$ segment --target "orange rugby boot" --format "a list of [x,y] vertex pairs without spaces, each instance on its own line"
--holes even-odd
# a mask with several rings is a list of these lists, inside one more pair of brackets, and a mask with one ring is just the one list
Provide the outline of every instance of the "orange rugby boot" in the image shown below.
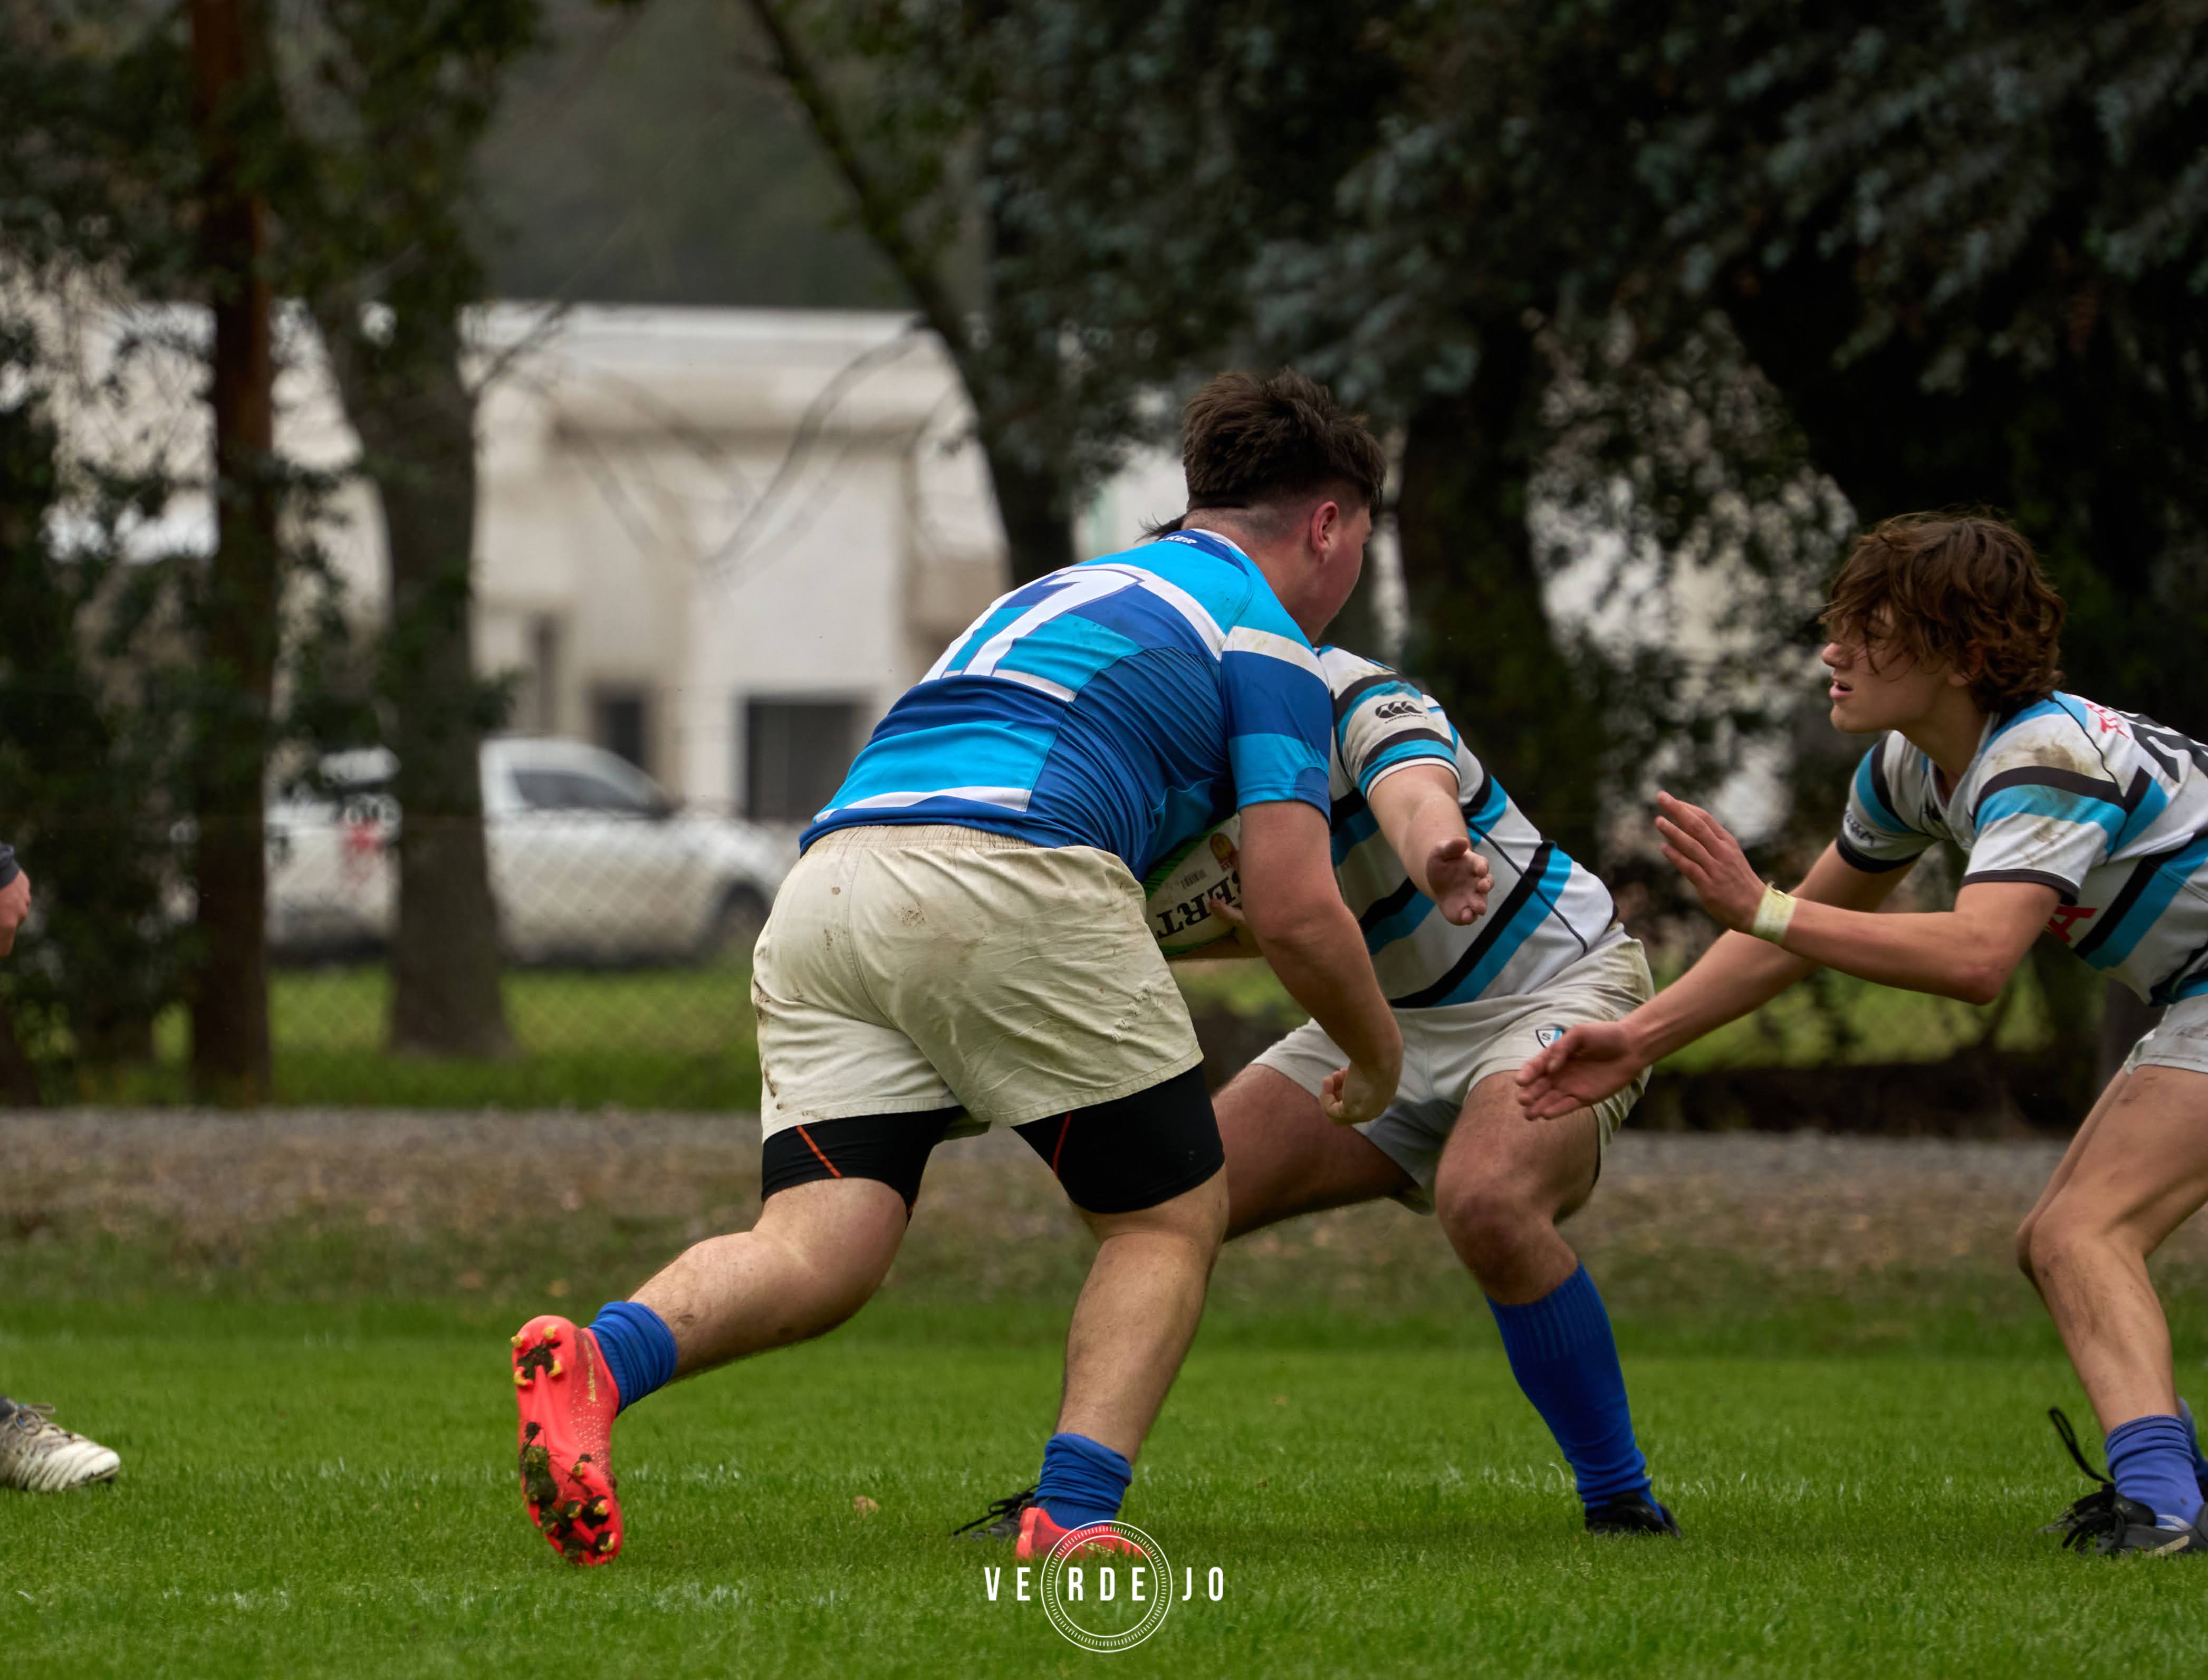
[[619,1394],[592,1334],[564,1317],[549,1314],[532,1318],[512,1340],[512,1363],[519,1414],[519,1480],[530,1516],[551,1547],[569,1563],[585,1567],[609,1563],[621,1550],[624,1528],[609,1454],[610,1431],[619,1407]]
[[1057,1524],[1040,1504],[1032,1504],[1021,1511],[1019,1533],[1014,1556],[1017,1562],[1041,1562],[1069,1533],[1087,1536],[1073,1549],[1076,1554],[1090,1551],[1118,1551],[1141,1556],[1140,1548],[1107,1525],[1095,1525],[1081,1530],[1068,1530]]

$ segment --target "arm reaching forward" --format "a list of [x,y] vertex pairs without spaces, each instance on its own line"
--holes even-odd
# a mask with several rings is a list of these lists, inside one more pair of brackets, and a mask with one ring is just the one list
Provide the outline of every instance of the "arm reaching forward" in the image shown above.
[[1778,942],[1750,935],[1767,892],[1729,832],[1701,809],[1660,795],[1658,825],[1666,855],[1695,887],[1706,909],[1729,928],[1683,977],[1620,1022],[1577,1026],[1518,1072],[1520,1101],[1529,1119],[1557,1119],[1623,1089],[1642,1069],[1718,1027],[1758,1008],[1820,964],[1886,984],[1983,1002],[1995,995],[2045,921],[2056,896],[2052,888],[2029,883],[1984,883],[1964,887],[1952,912],[1876,915],[1905,871],[1867,873],[1843,861],[1837,846],[1828,847],[1796,891]]
[[1243,807],[1240,855],[1245,908],[1249,929],[1287,991],[1350,1057],[1350,1065],[1329,1076],[1320,1101],[1329,1119],[1345,1125],[1377,1118],[1392,1099],[1402,1062],[1400,1029],[1374,976],[1364,939],[1340,892],[1333,871],[1327,817],[1315,807],[1299,801],[1273,801]]
[[1473,848],[1458,800],[1459,777],[1454,766],[1421,760],[1408,763],[1371,784],[1367,798],[1370,809],[1415,888],[1435,903],[1448,921],[1467,927],[1485,912],[1492,875],[1486,860]]

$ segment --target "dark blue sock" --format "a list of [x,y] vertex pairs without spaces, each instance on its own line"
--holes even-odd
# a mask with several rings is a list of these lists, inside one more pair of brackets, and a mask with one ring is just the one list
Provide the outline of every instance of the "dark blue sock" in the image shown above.
[[1125,1457],[1101,1443],[1078,1434],[1058,1433],[1047,1441],[1035,1495],[1036,1501],[1059,1527],[1072,1529],[1116,1519],[1131,1477],[1131,1465]]
[[2208,1496],[2208,1456],[2204,1456],[2199,1442],[2198,1426],[2187,1403],[2181,1398],[2180,1413],[2192,1437],[2192,1451],[2196,1477],[2205,1496]]
[[617,1389],[623,1410],[672,1380],[679,1353],[670,1329],[654,1310],[632,1300],[607,1303],[590,1326]]
[[1582,1503],[1593,1506],[1650,1490],[1646,1462],[1635,1440],[1623,1378],[1611,1325],[1598,1291],[1582,1265],[1551,1293],[1527,1305],[1507,1305],[1489,1300],[1514,1374],[1573,1467]]
[[2122,1496],[2151,1508],[2160,1518],[2175,1518],[2189,1524],[2197,1521],[2204,1503],[2195,1468],[2193,1435],[2184,1419],[2167,1414],[2152,1414],[2129,1420],[2108,1432],[2106,1448],[2111,1476]]

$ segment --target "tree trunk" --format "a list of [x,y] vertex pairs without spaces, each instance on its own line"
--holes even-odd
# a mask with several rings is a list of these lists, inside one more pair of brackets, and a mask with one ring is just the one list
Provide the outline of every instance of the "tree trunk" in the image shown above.
[[349,417],[364,443],[366,471],[378,490],[386,526],[390,602],[381,675],[399,766],[393,791],[399,807],[398,911],[390,957],[393,989],[388,1042],[394,1052],[479,1057],[507,1054],[513,1048],[501,987],[496,910],[489,879],[479,766],[487,711],[471,666],[472,558],[477,492],[474,399],[460,375],[458,322],[404,323],[399,330],[403,353],[357,341],[354,324],[331,310],[321,322]]
[[981,424],[982,443],[1008,547],[1011,586],[1017,587],[1071,563],[1075,558],[1072,522],[1059,477],[1047,469],[1036,469],[1014,458],[1011,452],[994,441],[986,420]]
[[273,459],[273,369],[264,203],[249,189],[241,137],[247,105],[267,71],[266,19],[256,0],[189,0],[194,108],[202,173],[201,255],[212,296],[214,329],[211,387],[214,435],[215,543],[202,604],[205,700],[195,765],[197,923],[201,945],[191,986],[194,1085],[202,1100],[249,1103],[265,1099],[271,1083],[265,935],[264,779],[278,633],[279,585],[278,492]]
[[1603,738],[1600,712],[1559,649],[1547,615],[1526,517],[1532,411],[1539,394],[1539,372],[1531,337],[1514,322],[1497,322],[1485,334],[1476,376],[1464,394],[1431,400],[1414,411],[1407,430],[1398,517],[1408,611],[1406,669],[1432,688],[1469,744],[1545,835],[1591,866],[1599,863],[1599,792]]

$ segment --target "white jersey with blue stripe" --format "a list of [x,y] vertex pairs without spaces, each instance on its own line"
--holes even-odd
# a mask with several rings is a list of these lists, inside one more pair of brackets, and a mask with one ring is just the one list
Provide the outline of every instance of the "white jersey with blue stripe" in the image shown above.
[[[1329,768],[1334,862],[1341,891],[1359,921],[1383,993],[1398,1010],[1432,1008],[1531,993],[1593,951],[1623,939],[1610,893],[1600,880],[1541,836],[1462,741],[1438,702],[1394,670],[1342,649],[1326,645],[1318,658],[1332,698],[1334,725]],[[1468,833],[1494,875],[1488,911],[1467,927],[1451,924],[1413,885],[1366,803],[1371,788],[1391,773],[1420,762],[1454,769]]]
[[1899,734],[1887,734],[1859,763],[1838,843],[1840,856],[1853,867],[1871,873],[1905,867],[1937,840],[1953,841],[1967,856],[1963,882],[2032,882],[2055,888],[2061,898],[2047,927],[2090,964],[2157,1005],[2208,993],[2208,747],[2148,719],[2061,692],[2003,718],[1989,719],[1974,759],[1944,798],[1929,759]]
[[879,723],[836,795],[801,837],[802,845],[838,826],[948,823],[1009,834],[1046,846],[1088,845],[1116,853],[1139,879],[1155,860],[1245,805],[1296,799],[1327,809],[1328,696],[1315,653],[1254,562],[1228,539],[1201,531],[1176,532],[1135,549],[1065,568],[999,597]]

